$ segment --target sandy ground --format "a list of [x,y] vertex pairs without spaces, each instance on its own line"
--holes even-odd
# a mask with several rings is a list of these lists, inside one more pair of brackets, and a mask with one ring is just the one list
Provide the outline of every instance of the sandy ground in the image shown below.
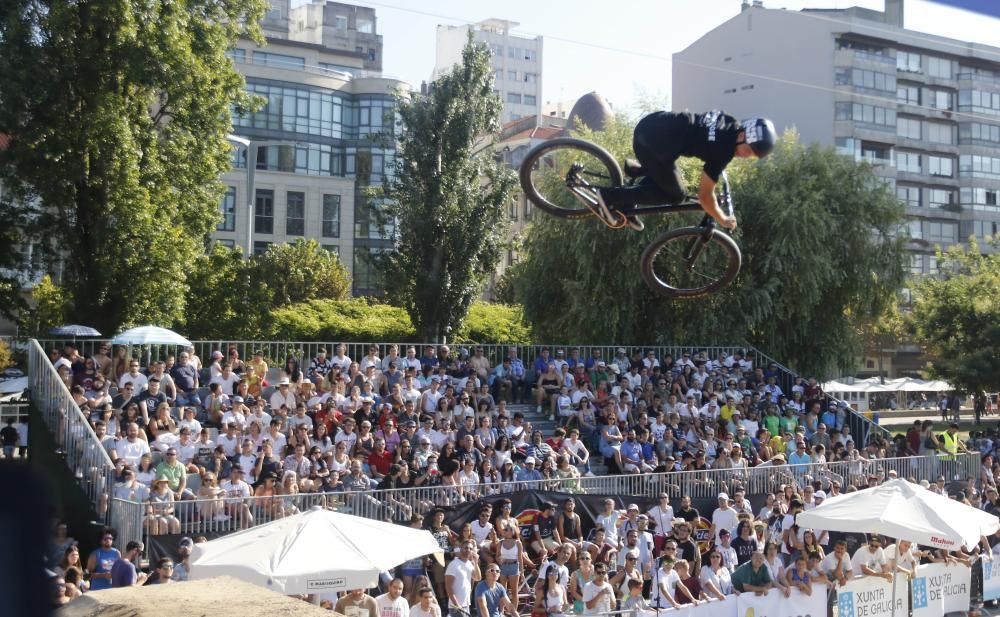
[[57,617],[300,617],[331,617],[339,614],[230,577],[219,577],[207,580],[132,588],[104,590],[90,593],[74,600],[55,613]]

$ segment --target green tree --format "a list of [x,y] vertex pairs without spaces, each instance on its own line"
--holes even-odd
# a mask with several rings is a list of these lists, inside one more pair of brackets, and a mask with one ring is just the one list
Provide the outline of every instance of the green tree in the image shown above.
[[0,4],[0,75],[5,76],[0,101],[0,132],[11,136],[7,148],[0,152],[0,178],[21,203],[39,203],[39,215],[30,231],[50,241],[42,245],[52,254],[64,256],[66,289],[74,299],[69,317],[90,323],[106,332],[142,322],[169,324],[181,316],[186,292],[185,275],[191,259],[202,252],[203,242],[217,221],[221,187],[218,176],[229,168],[231,109],[243,110],[251,103],[242,78],[225,54],[241,34],[262,42],[259,24],[265,0],[191,0],[182,3],[129,0],[99,0],[92,2],[9,0]]
[[31,302],[32,308],[22,314],[23,318],[20,324],[20,328],[32,336],[39,337],[47,337],[49,329],[65,324],[71,308],[70,298],[66,290],[61,286],[53,282],[49,275],[44,275],[31,291]]
[[185,308],[181,328],[187,337],[194,339],[225,339],[252,340],[261,338],[269,326],[270,319],[271,297],[267,289],[251,282],[252,261],[245,260],[239,247],[231,249],[220,244],[215,244],[207,253],[195,259],[188,270],[187,281],[190,291]]
[[413,340],[415,332],[406,309],[385,304],[378,304],[367,298],[353,298],[345,300],[313,300],[278,308],[273,311],[270,335],[274,339],[304,341],[317,340],[330,341],[334,340],[349,341],[398,341]]
[[23,274],[27,269],[19,249],[24,241],[22,234],[27,219],[25,209],[5,199],[9,195],[0,195],[0,219],[3,223],[0,227],[0,317],[15,321],[27,306],[24,300],[22,292],[25,286]]
[[[903,206],[877,179],[870,166],[838,155],[830,148],[803,145],[789,132],[766,162],[751,164],[739,161],[730,166],[730,179],[740,227],[735,237],[743,252],[743,269],[732,286],[710,298],[693,301],[673,301],[654,296],[640,277],[640,257],[645,246],[664,230],[696,223],[700,214],[645,217],[645,232],[612,231],[593,220],[574,222],[538,216],[524,236],[525,251],[515,284],[516,300],[524,305],[526,317],[541,338],[631,344],[657,342],[682,344],[747,343],[760,347],[805,373],[824,374],[836,365],[850,366],[862,346],[852,320],[880,314],[904,281],[902,238],[894,236],[903,218]],[[620,160],[630,154],[631,126],[619,121],[600,134],[583,130],[580,136],[600,142]],[[682,161],[682,169],[690,187],[701,170],[695,161]]]
[[493,90],[493,76],[488,48],[470,43],[463,50],[463,62],[431,85],[429,95],[399,101],[398,109],[404,129],[400,142],[394,176],[385,188],[386,216],[396,220],[393,250],[382,255],[376,264],[387,286],[409,312],[421,339],[438,340],[451,329],[457,329],[498,263],[506,230],[503,207],[509,201],[514,182],[513,174],[495,161],[490,144],[498,131],[502,103]]
[[953,246],[945,253],[937,254],[941,275],[919,278],[914,288],[914,304],[912,314],[912,329],[916,339],[924,345],[931,358],[928,368],[932,376],[945,380],[964,392],[975,393],[1000,389],[1000,306],[1000,252],[981,256],[979,244],[972,237],[967,251],[960,245]]
[[253,278],[256,284],[269,290],[272,295],[272,304],[277,307],[318,299],[342,300],[348,297],[351,287],[350,274],[335,254],[326,250],[314,239],[298,239],[294,243],[272,244],[267,251],[252,260]]

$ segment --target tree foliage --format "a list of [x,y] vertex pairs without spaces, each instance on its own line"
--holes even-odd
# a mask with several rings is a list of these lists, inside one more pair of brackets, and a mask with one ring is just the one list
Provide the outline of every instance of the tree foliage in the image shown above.
[[405,341],[414,339],[415,330],[405,309],[385,304],[378,304],[366,298],[355,298],[346,300],[313,300],[273,310],[270,336],[276,339],[302,341],[320,340],[327,341]]
[[8,147],[0,153],[0,178],[22,204],[38,204],[29,233],[52,258],[64,257],[66,289],[74,299],[70,317],[108,332],[136,323],[170,323],[181,317],[186,291],[185,274],[219,217],[220,174],[229,168],[231,107],[245,108],[250,102],[241,77],[224,53],[244,33],[261,42],[259,23],[266,3],[262,0],[189,0],[183,3],[116,0],[89,2],[9,0],[0,4],[0,73],[5,77],[0,99],[0,132],[10,136]]
[[336,255],[326,250],[314,239],[300,239],[292,243],[270,245],[267,251],[253,259],[253,271],[255,284],[265,288],[271,293],[273,306],[283,306],[318,299],[344,300],[349,296],[351,287],[350,274]]
[[67,323],[67,316],[71,311],[71,300],[65,289],[54,282],[49,275],[44,275],[37,284],[33,286],[31,293],[31,308],[21,313],[22,319],[19,325],[20,329],[31,336],[38,337],[47,337],[50,329]]
[[981,256],[979,246],[973,236],[968,251],[960,245],[953,246],[945,253],[937,255],[941,275],[921,278],[914,287],[914,305],[912,313],[913,332],[932,359],[927,368],[933,376],[948,381],[962,391],[971,393],[1000,390],[1000,273],[1000,252]]
[[498,130],[502,103],[493,90],[493,76],[488,48],[470,43],[463,49],[463,63],[433,83],[428,95],[399,101],[398,110],[404,129],[400,142],[394,176],[385,188],[386,215],[396,220],[393,250],[383,254],[376,264],[393,296],[406,308],[422,338],[436,341],[451,329],[457,329],[500,259],[506,228],[503,212],[514,185],[513,174],[494,160],[489,144]]
[[[715,296],[695,301],[673,301],[657,297],[647,289],[640,276],[640,257],[646,245],[665,230],[697,223],[700,214],[645,217],[645,232],[613,231],[593,220],[575,222],[538,216],[523,238],[525,249],[514,286],[516,299],[524,305],[526,317],[541,338],[631,344],[658,342],[681,344],[750,343],[806,373],[824,374],[835,365],[848,366],[860,350],[860,341],[851,321],[880,314],[893,299],[904,278],[902,239],[893,236],[903,219],[903,206],[877,179],[868,165],[837,155],[833,149],[801,145],[790,132],[765,162],[750,164],[740,161],[731,164],[729,176],[740,227],[734,236],[743,253],[742,271],[733,285]],[[579,136],[599,142],[620,160],[630,154],[631,126],[619,120],[599,134],[584,130]],[[688,186],[693,188],[701,169],[695,160],[680,161]]]
[[496,303],[475,302],[471,306],[467,317],[452,339],[457,343],[497,343],[528,344],[532,341],[530,328],[525,321],[522,306]]
[[253,340],[261,337],[268,327],[270,315],[271,297],[266,288],[251,283],[253,261],[245,261],[240,248],[230,248],[215,243],[207,253],[195,259],[188,270],[187,280],[190,290],[182,320],[178,328],[191,339],[211,339],[226,338],[240,340]]

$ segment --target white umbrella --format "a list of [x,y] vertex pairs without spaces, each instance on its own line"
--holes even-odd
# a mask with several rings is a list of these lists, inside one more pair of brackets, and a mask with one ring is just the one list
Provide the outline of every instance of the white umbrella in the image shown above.
[[123,345],[166,345],[191,346],[191,342],[175,332],[171,330],[155,326],[142,326],[127,330],[119,334],[112,339],[112,344]]
[[798,515],[796,522],[799,526],[834,531],[864,531],[912,541],[922,545],[956,551],[962,545],[972,549],[980,540],[981,536],[988,536],[1000,530],[1000,518],[936,493],[902,479],[895,479],[876,487],[845,494],[829,499],[819,506]]
[[301,594],[375,587],[380,573],[411,559],[441,551],[430,532],[321,509],[317,507],[308,511],[262,525],[195,546],[191,557],[190,579],[200,579],[227,575],[287,594]]

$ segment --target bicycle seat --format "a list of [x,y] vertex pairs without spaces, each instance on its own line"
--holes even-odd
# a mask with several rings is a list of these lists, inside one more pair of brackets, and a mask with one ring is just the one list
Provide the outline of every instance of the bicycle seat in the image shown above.
[[643,171],[640,163],[634,159],[628,158],[624,160],[623,171],[626,176],[633,178],[639,177],[643,175]]

